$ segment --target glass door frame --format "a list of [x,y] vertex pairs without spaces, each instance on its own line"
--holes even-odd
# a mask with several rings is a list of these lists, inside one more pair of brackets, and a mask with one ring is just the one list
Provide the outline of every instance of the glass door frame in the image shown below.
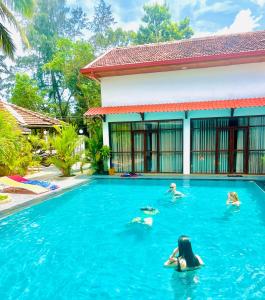
[[[215,163],[216,161],[215,172],[217,174],[248,174],[248,156],[249,150],[248,152],[249,138],[249,127],[247,126],[231,126],[229,127],[220,127],[216,128],[216,156]],[[219,155],[220,153],[224,153],[227,152],[228,154],[228,162],[227,173],[219,172]],[[243,141],[243,149],[235,149],[235,132],[241,130],[243,130],[244,134]],[[243,172],[237,172],[233,169],[235,169],[235,154],[238,153],[243,153]],[[228,132],[228,148],[224,150],[222,148],[220,151],[220,132],[225,130],[229,131]]]
[[[160,154],[159,147],[159,133],[158,129],[144,130],[139,129],[141,130],[136,129],[138,130],[132,130],[131,133],[132,156],[132,171],[135,172],[135,153],[141,153],[143,154],[144,164],[144,168],[142,172],[147,173],[158,173],[160,169],[159,162],[159,152]],[[154,171],[148,171],[147,162],[147,152],[156,153],[157,157],[157,160],[156,165],[157,163],[156,170]],[[155,151],[147,149],[147,134],[149,134],[150,133],[155,133],[156,135],[156,149]],[[134,138],[135,134],[143,134],[143,150],[141,151],[135,151],[135,147]]]

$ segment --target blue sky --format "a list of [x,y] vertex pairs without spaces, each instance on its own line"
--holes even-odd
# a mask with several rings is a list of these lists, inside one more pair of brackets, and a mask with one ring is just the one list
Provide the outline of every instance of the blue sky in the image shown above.
[[[187,16],[191,18],[191,25],[195,32],[195,36],[202,36],[216,34],[239,32],[258,30],[265,29],[265,0],[225,0],[221,1],[207,0],[135,0],[104,0],[112,6],[113,13],[117,22],[117,26],[121,26],[125,29],[132,29],[136,30],[139,26],[143,12],[143,5],[145,4],[160,3],[161,4],[166,2],[170,9],[173,19],[177,21]],[[85,10],[90,17],[93,13],[93,8],[96,2],[95,0],[68,0],[69,4],[73,5],[77,4]]]

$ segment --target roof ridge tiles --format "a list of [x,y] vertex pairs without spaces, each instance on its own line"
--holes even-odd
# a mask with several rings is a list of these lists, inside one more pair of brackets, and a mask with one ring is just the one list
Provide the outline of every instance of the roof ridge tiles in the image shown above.
[[48,122],[53,123],[52,121],[57,122],[55,123],[60,123],[58,122],[60,121],[55,118],[47,116],[38,112],[32,111],[26,108],[19,106],[16,105],[12,103],[7,103],[7,105],[11,105],[10,106],[22,111],[23,111],[34,116],[36,116],[41,119]]
[[265,56],[265,29],[259,31],[227,34],[193,38],[157,43],[138,45],[132,45],[110,49],[90,63],[85,67],[81,69],[81,73],[90,74],[93,79],[101,76],[108,76],[108,72],[118,70],[124,72],[133,69],[137,74],[137,68],[155,67],[169,65],[176,65],[194,62],[204,62],[227,59],[229,58],[234,59],[251,57],[249,60],[257,56]]
[[[145,47],[150,47],[154,46],[171,44],[182,43],[187,43],[195,41],[204,40],[209,40],[222,37],[236,36],[250,35],[254,33],[265,32],[265,30],[259,30],[255,31],[251,31],[239,33],[235,33],[217,34],[207,36],[195,37],[184,39],[175,40],[162,42],[147,43],[138,45],[132,45],[117,47],[110,49],[112,52],[112,50],[121,49],[138,48]],[[101,57],[111,51],[107,50],[102,56],[101,54]],[[98,60],[97,58],[94,62],[97,60]]]

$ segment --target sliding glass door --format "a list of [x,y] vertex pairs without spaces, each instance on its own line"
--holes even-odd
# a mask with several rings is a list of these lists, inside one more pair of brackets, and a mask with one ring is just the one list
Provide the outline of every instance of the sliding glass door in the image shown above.
[[231,128],[220,128],[222,129],[217,128],[217,133],[216,137],[217,139],[216,146],[217,144],[216,155],[216,173],[226,174],[227,173],[246,173],[247,144],[247,134],[248,128]]
[[157,138],[158,134],[157,131],[132,131],[133,137],[133,168],[135,172],[157,172],[157,144],[158,140]]
[[197,119],[191,120],[191,173],[230,174],[265,174],[265,116],[254,116],[252,117],[214,118],[204,119]]
[[111,162],[112,166],[119,172],[141,172],[182,173],[183,165],[183,125],[182,120],[174,120],[170,121],[150,121],[142,122],[120,123],[110,123],[110,134]]

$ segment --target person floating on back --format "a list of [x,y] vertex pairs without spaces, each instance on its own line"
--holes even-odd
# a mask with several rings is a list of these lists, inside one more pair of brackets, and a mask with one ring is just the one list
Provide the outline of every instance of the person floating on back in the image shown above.
[[147,218],[141,217],[136,217],[132,219],[131,222],[132,223],[136,223],[146,225],[150,227],[153,225],[153,218],[151,217],[145,217]]
[[240,202],[238,196],[236,192],[230,192],[229,191],[228,196],[226,203],[228,205],[240,206]]
[[172,195],[172,199],[175,200],[178,198],[181,198],[185,195],[183,194],[179,191],[177,191],[176,187],[176,183],[172,183],[170,184],[170,188],[167,192],[171,194]]
[[164,267],[170,268],[174,268],[178,271],[180,272],[185,271],[190,271],[198,268],[204,264],[202,260],[198,255],[194,255],[191,244],[190,239],[188,236],[183,235],[179,237],[178,242],[178,247],[174,249],[168,260],[164,263]]

